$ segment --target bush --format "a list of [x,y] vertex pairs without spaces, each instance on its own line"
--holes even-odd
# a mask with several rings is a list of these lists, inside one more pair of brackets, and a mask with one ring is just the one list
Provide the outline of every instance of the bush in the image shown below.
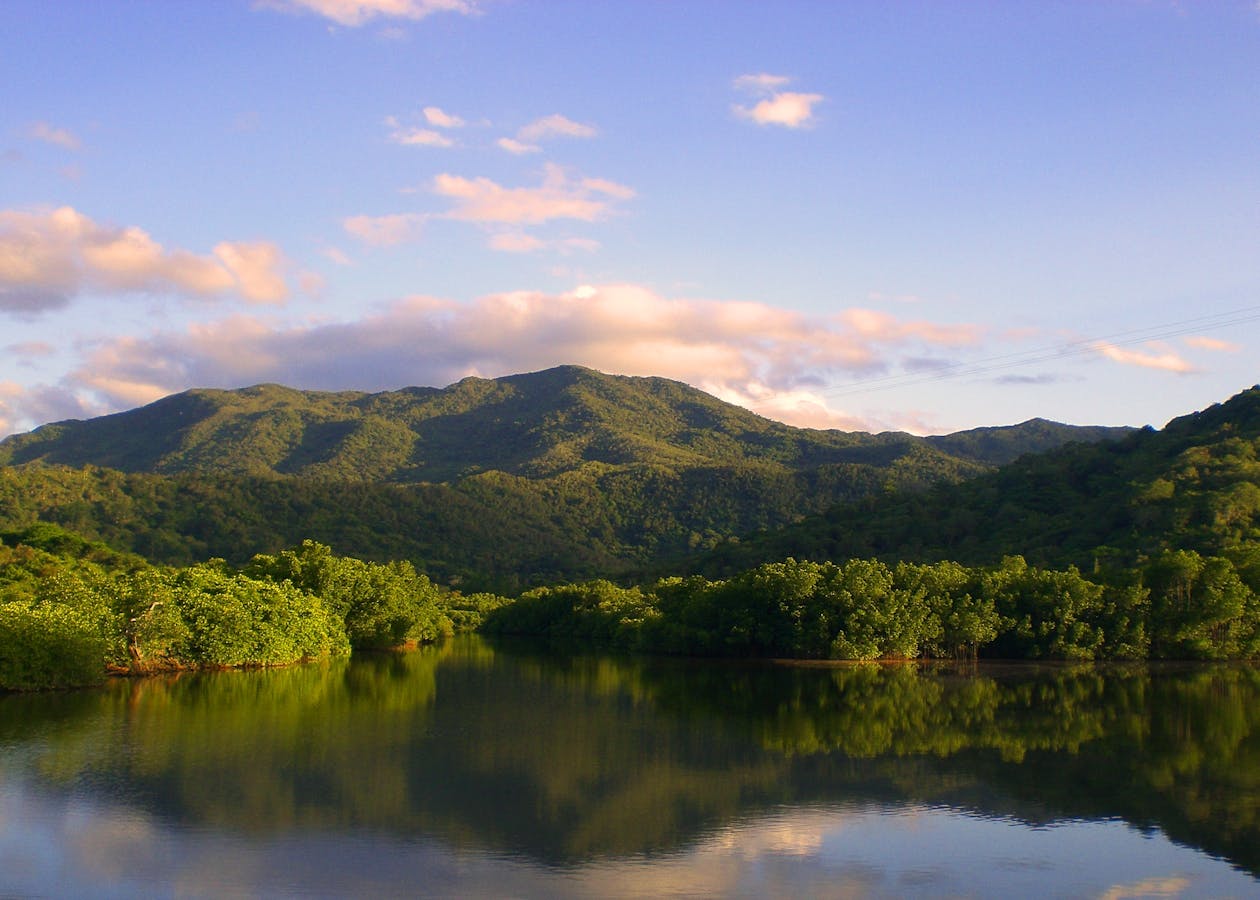
[[75,687],[98,684],[104,680],[105,641],[95,623],[72,608],[52,603],[34,604],[22,602],[0,604],[0,690],[30,690]]

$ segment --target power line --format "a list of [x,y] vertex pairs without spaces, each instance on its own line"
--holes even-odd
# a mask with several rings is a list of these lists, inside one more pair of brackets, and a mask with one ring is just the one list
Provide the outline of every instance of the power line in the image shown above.
[[1097,353],[1099,345],[1126,346],[1181,336],[1192,333],[1260,321],[1260,306],[1252,306],[1214,314],[1210,314],[1158,325],[1112,333],[1098,337],[1082,339],[1061,344],[992,356],[968,362],[946,364],[927,372],[902,373],[864,380],[842,387],[824,389],[819,392],[830,397],[836,397],[891,389],[915,384],[984,374],[1046,361],[1062,359]]

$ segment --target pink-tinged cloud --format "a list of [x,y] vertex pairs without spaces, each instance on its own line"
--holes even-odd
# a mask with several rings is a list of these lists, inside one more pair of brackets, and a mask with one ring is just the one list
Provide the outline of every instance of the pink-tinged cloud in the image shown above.
[[791,78],[761,73],[741,76],[735,79],[734,86],[737,90],[759,99],[752,105],[733,104],[732,109],[736,116],[762,126],[771,125],[795,129],[808,127],[814,123],[814,107],[826,99],[822,94],[785,91],[780,89],[791,83]]
[[1153,347],[1152,351],[1130,350],[1105,342],[1094,342],[1091,347],[1096,353],[1121,364],[1185,374],[1196,371],[1195,367],[1166,347],[1159,345],[1147,345]]
[[585,286],[560,295],[525,291],[491,295],[466,304],[424,296],[410,297],[362,320],[294,326],[245,314],[175,332],[107,340],[94,349],[61,388],[74,391],[89,403],[112,409],[133,406],[155,396],[196,386],[227,387],[276,381],[303,388],[380,390],[411,385],[445,385],[472,373],[491,377],[573,363],[613,373],[664,376],[687,382],[777,419],[812,426],[855,427],[858,420],[829,406],[819,387],[831,378],[887,372],[897,359],[936,347],[952,348],[974,328],[944,324],[884,322],[880,329],[856,329],[844,316],[816,317],[763,304],[666,297],[637,285]]
[[634,196],[633,189],[602,179],[571,178],[562,167],[549,163],[545,168],[543,183],[540,187],[506,188],[485,177],[470,179],[449,174],[439,174],[433,181],[434,192],[455,202],[454,208],[446,215],[450,218],[471,222],[522,225],[537,225],[556,219],[573,219],[590,222],[603,218],[611,212],[613,201],[626,200]]
[[573,121],[560,114],[554,114],[536,120],[519,129],[516,136],[520,141],[532,144],[553,137],[588,138],[595,137],[598,133],[595,127]]
[[268,242],[220,242],[208,256],[184,250],[167,250],[141,228],[104,226],[68,206],[50,210],[0,210],[0,311],[34,314],[68,304],[77,295],[88,291],[110,293],[171,293],[194,299],[210,299],[233,294],[253,303],[280,303],[290,295],[283,273],[287,263],[276,246]]
[[1193,348],[1215,352],[1235,353],[1241,351],[1241,345],[1236,343],[1204,336],[1193,336],[1185,338],[1185,343]]
[[46,122],[41,121],[33,124],[29,130],[29,134],[31,138],[69,150],[76,151],[82,148],[81,141],[77,135],[67,129],[54,126]]
[[353,261],[350,256],[338,247],[329,246],[324,248],[321,252],[323,256],[338,266],[349,266],[353,265]]
[[426,218],[418,214],[392,214],[376,217],[364,215],[354,216],[343,220],[343,228],[347,232],[365,243],[375,246],[390,246],[416,239]]
[[475,5],[467,0],[256,0],[255,7],[295,13],[303,12],[317,14],[346,27],[358,27],[377,17],[419,20],[438,12],[450,12],[468,14],[475,12]]
[[742,92],[756,95],[761,94],[769,94],[791,83],[792,78],[785,76],[773,75],[766,73],[760,73],[740,76],[733,81],[734,88]]
[[751,106],[734,105],[733,109],[737,116],[762,126],[773,125],[795,129],[805,127],[813,123],[813,108],[825,98],[821,95],[791,92],[780,92]]
[[29,341],[10,344],[3,348],[4,353],[17,357],[28,358],[36,358],[52,356],[55,352],[53,345],[42,341]]
[[504,232],[492,236],[489,241],[490,247],[496,251],[515,253],[529,253],[547,250],[558,252],[564,255],[576,252],[593,252],[599,249],[601,245],[598,241],[582,238],[568,238],[552,240],[545,240],[520,232]]
[[81,419],[99,415],[122,408],[117,404],[107,405],[87,398],[82,390],[69,387],[41,385],[29,387],[10,381],[0,382],[0,437],[11,433],[19,428],[74,418]]
[[499,138],[496,145],[506,151],[515,155],[522,155],[541,152],[541,147],[536,145],[529,144],[510,138]]
[[466,122],[460,117],[447,113],[440,108],[435,106],[428,106],[423,109],[423,114],[427,122],[432,126],[447,129],[463,127]]
[[391,132],[390,141],[405,146],[421,146],[441,148],[450,148],[455,146],[455,141],[438,132],[431,129],[414,128],[408,129],[400,128]]
[[498,251],[513,253],[529,253],[544,249],[548,245],[542,239],[523,233],[502,233],[491,236],[489,243],[491,248]]

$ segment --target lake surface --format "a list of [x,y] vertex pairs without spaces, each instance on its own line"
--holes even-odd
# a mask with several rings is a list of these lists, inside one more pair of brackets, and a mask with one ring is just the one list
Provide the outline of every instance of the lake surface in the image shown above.
[[831,667],[562,655],[463,637],[437,648],[269,671],[229,672],[114,682],[99,691],[0,698],[0,895],[66,897],[399,896],[1100,897],[1260,897],[1260,670],[1244,667]]

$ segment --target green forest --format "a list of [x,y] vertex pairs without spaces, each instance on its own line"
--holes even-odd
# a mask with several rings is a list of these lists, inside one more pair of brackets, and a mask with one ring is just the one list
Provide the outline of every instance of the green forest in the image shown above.
[[1155,429],[1079,429],[1042,422],[928,438],[790,429],[664,379],[631,379],[565,367],[543,373],[374,395],[301,392],[275,386],[180,394],[126,414],[51,425],[0,443],[0,688],[14,689],[92,684],[108,675],[194,667],[266,665],[431,640],[460,629],[588,641],[650,653],[869,660],[938,657],[1036,659],[1233,659],[1260,656],[1260,388]]

